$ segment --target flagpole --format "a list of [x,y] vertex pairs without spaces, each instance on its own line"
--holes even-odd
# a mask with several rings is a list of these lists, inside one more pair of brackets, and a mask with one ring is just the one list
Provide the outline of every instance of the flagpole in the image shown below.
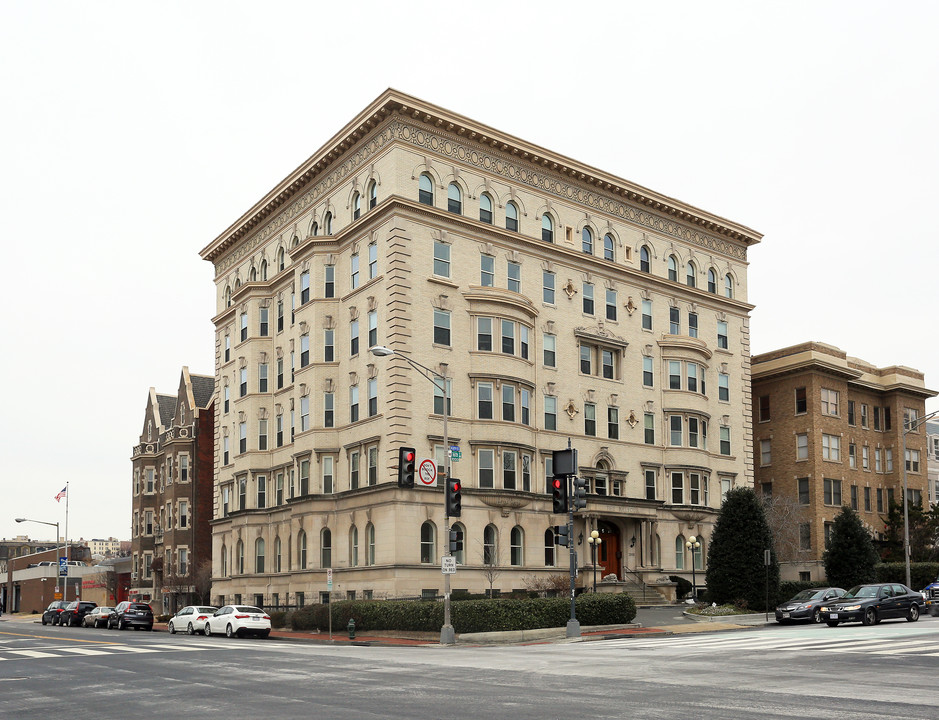
[[68,523],[69,499],[68,482],[67,480],[65,493],[66,501],[65,539],[66,560],[65,567],[64,593],[63,597],[66,602],[68,599],[68,577],[69,558]]

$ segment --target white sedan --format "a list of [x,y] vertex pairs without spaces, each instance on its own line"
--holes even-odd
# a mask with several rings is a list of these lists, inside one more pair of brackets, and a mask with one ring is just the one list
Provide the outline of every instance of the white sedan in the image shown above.
[[271,623],[270,616],[261,609],[253,606],[224,606],[207,618],[203,629],[205,636],[224,633],[228,637],[236,636],[241,637],[248,634],[252,634],[265,638],[269,636],[271,629]]
[[90,612],[86,614],[82,620],[82,627],[90,627],[98,628],[99,624],[105,628],[110,614],[115,608],[106,606],[97,606]]
[[171,635],[177,632],[185,632],[189,635],[194,635],[202,629],[206,620],[218,609],[213,606],[186,606],[176,613],[170,620],[168,624],[168,629]]

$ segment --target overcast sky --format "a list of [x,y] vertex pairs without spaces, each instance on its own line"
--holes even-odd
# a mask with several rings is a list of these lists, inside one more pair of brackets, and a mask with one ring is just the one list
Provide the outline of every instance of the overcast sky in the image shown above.
[[213,374],[213,270],[197,253],[389,86],[755,229],[766,236],[748,256],[753,353],[811,340],[825,341],[879,366],[903,364],[925,371],[927,386],[939,389],[939,333],[936,329],[938,246],[933,214],[939,195],[939,54],[936,49],[939,2],[562,2],[386,3],[370,2],[63,2],[0,0],[0,201],[3,210],[2,299],[11,330],[0,354],[4,379],[0,468],[0,536],[53,537],[52,528],[13,522],[17,515],[64,524],[66,508],[53,497],[70,482],[70,537],[130,537],[131,450],[140,435],[149,388],[175,394],[183,364],[194,373]]

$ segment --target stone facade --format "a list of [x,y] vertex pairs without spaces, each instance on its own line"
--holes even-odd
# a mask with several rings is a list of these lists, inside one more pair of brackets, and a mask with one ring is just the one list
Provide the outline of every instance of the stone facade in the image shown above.
[[925,426],[927,438],[927,451],[928,489],[930,505],[939,502],[939,422],[927,422]]
[[133,491],[130,599],[152,602],[156,614],[169,613],[196,600],[199,593],[198,568],[211,557],[211,523],[213,501],[214,427],[214,378],[190,374],[188,368],[183,367],[177,395],[164,395],[150,389],[140,441],[133,449],[132,458]]
[[[201,252],[216,270],[216,424],[213,601],[283,606],[321,600],[330,568],[340,597],[435,596],[441,586],[440,559],[447,541],[441,478],[446,472],[442,395],[401,356],[406,355],[450,382],[448,443],[461,449],[450,473],[463,481],[463,511],[456,523],[465,534],[452,587],[472,591],[520,589],[568,574],[568,556],[553,544],[552,527],[565,519],[552,514],[547,484],[553,452],[573,443],[589,490],[587,509],[574,520],[578,568],[591,567],[586,536],[595,528],[601,533],[600,572],[650,584],[669,574],[692,575],[683,537],[702,537],[699,569],[723,490],[752,481],[747,250],[761,235],[746,228],[390,89]],[[406,445],[438,467],[436,484],[403,490],[396,484],[397,452]],[[384,345],[401,354],[378,358],[367,349]]]
[[[901,366],[877,368],[824,343],[809,342],[752,357],[755,480],[758,491],[771,498],[781,522],[776,536],[782,579],[825,581],[822,559],[832,522],[844,504],[854,508],[875,539],[881,538],[890,502],[903,499],[903,417],[923,418],[926,399],[937,394],[925,388],[923,373]],[[927,502],[925,427],[905,434],[909,456],[907,480],[912,500]]]

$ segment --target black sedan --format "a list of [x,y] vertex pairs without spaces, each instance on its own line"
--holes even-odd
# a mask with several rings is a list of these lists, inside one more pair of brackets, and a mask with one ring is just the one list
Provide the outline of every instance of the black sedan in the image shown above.
[[904,618],[909,622],[918,621],[923,603],[923,595],[899,583],[860,585],[852,588],[845,595],[833,602],[824,604],[821,609],[822,619],[832,628],[843,622],[861,622],[865,625],[875,625],[883,619],[896,618]]
[[58,624],[60,614],[65,610],[69,603],[65,601],[53,601],[43,613],[41,620],[42,625],[50,624],[54,625]]
[[788,601],[778,606],[775,611],[776,621],[781,624],[797,621],[810,621],[816,623],[822,622],[821,607],[826,602],[830,602],[844,595],[845,591],[841,588],[827,587],[805,589]]

